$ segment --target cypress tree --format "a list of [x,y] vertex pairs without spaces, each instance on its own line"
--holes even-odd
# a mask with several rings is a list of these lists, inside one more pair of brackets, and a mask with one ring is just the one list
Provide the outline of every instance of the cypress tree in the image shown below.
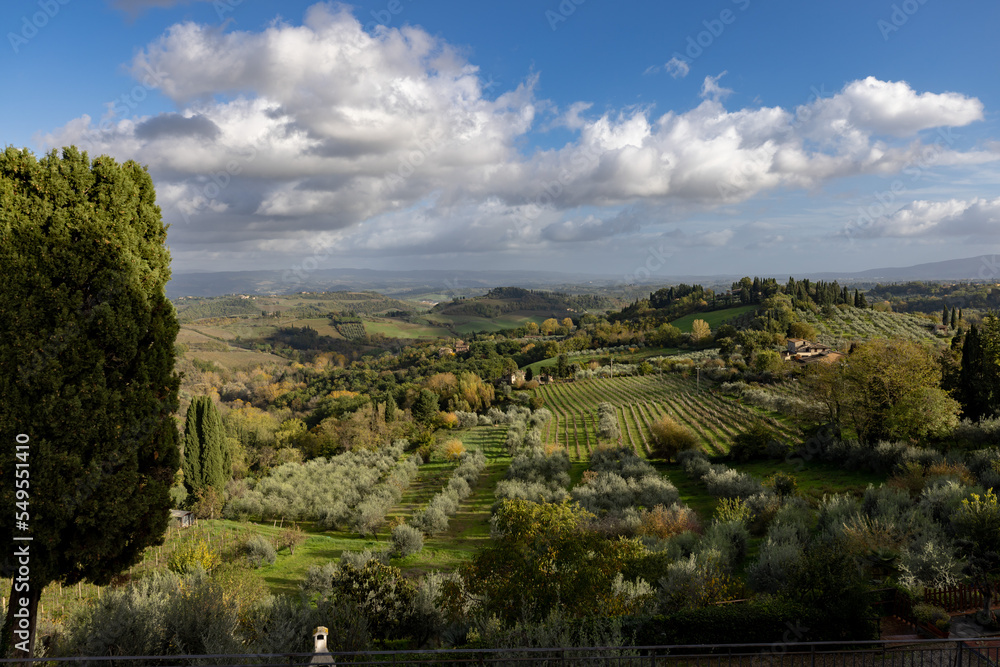
[[188,408],[185,421],[182,466],[184,484],[188,493],[188,498],[192,498],[195,491],[204,487],[204,479],[201,468],[201,441],[198,435],[198,423],[197,414],[202,396],[195,396]]
[[951,311],[950,325],[953,330],[957,328],[957,310],[953,307]]
[[185,430],[184,470],[185,484],[191,498],[210,486],[221,492],[231,475],[231,457],[221,416],[210,397],[206,396],[196,396],[188,409]]
[[978,421],[986,414],[988,405],[984,392],[985,387],[984,366],[984,357],[981,345],[978,327],[974,323],[964,338],[962,350],[962,358],[959,376],[958,398],[963,408],[964,415],[974,421]]
[[949,325],[950,318],[949,317],[949,313],[947,305],[944,305],[942,313],[942,325],[947,326]]
[[[9,147],[0,154],[0,434],[0,466],[5,481],[0,488],[0,540],[8,547],[0,557],[0,570],[15,572],[14,544],[30,548],[29,589],[10,593],[0,655],[32,653],[39,595],[47,584],[58,581],[67,586],[84,580],[101,586],[139,561],[147,546],[161,544],[169,522],[170,488],[180,463],[174,415],[180,378],[174,372],[174,344],[178,330],[176,315],[163,290],[170,276],[166,234],[151,177],[142,166],[132,161],[120,164],[106,155],[92,160],[72,147],[37,158],[29,151]],[[16,523],[15,462],[30,462],[30,515],[26,524]],[[20,607],[12,599],[27,599],[29,638],[14,632],[14,614]],[[13,542],[14,536],[30,536],[33,541]]]

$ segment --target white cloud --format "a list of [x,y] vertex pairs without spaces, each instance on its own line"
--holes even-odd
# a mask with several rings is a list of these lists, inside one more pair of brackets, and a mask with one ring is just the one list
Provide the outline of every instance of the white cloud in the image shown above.
[[690,71],[690,66],[688,62],[673,56],[664,66],[673,79],[686,77]]
[[[934,127],[967,125],[984,117],[981,101],[955,93],[917,93],[904,82],[854,81],[832,96],[790,109],[772,107],[725,109],[719,76],[705,78],[699,106],[654,116],[652,105],[593,113],[588,102],[571,103],[558,115],[550,103],[535,98],[537,74],[490,100],[478,69],[446,43],[417,27],[364,29],[348,9],[320,4],[309,9],[301,26],[277,22],[260,31],[226,31],[190,23],[175,24],[134,58],[131,71],[140,80],[154,70],[159,91],[177,103],[177,113],[121,119],[104,128],[85,115],[41,138],[46,146],[81,144],[93,152],[137,159],[153,172],[166,220],[177,223],[171,232],[174,252],[213,252],[235,244],[272,253],[296,247],[315,234],[333,235],[343,253],[492,252],[632,234],[645,223],[641,216],[622,216],[629,206],[704,208],[744,201],[779,188],[812,190],[834,179],[865,174],[891,174],[912,165],[977,164],[1000,159],[996,147],[973,151],[922,143],[916,133]],[[574,137],[563,146],[544,150],[529,148],[526,134],[540,125],[567,127]],[[684,244],[721,245],[731,242],[733,231],[682,235]]]
[[994,242],[1000,235],[1000,198],[992,199],[975,198],[971,200],[952,199],[944,201],[930,201],[922,200],[911,202],[891,214],[846,229],[844,235],[868,238],[887,237],[905,238],[926,237],[961,237],[988,238]]
[[716,76],[705,76],[700,94],[701,98],[718,102],[734,92],[730,89],[722,87],[718,84],[719,79],[728,72],[724,71]]
[[881,81],[870,76],[865,79],[847,84],[842,91],[832,97],[819,99],[799,109],[800,116],[807,118],[814,132],[836,136],[852,128],[863,131],[899,137],[911,136],[924,129],[948,126],[959,127],[983,119],[983,104],[977,99],[950,92],[938,94],[927,92],[917,94],[906,82]]

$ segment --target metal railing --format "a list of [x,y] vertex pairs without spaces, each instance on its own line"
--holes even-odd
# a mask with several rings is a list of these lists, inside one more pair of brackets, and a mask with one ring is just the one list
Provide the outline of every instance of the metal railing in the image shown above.
[[0,665],[19,663],[33,667],[209,667],[290,667],[320,663],[377,667],[401,667],[425,665],[448,665],[454,667],[560,667],[583,666],[618,667],[653,667],[657,665],[684,667],[863,667],[881,665],[896,667],[991,667],[1000,665],[1000,637],[975,639],[917,640],[897,642],[880,641],[771,643],[765,644],[560,648],[462,649],[427,650],[273,654],[73,657],[0,660]]

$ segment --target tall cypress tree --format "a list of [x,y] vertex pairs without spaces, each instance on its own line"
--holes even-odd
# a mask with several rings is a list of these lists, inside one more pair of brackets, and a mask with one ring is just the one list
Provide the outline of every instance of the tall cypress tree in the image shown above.
[[[28,151],[10,147],[0,153],[0,441],[0,542],[7,546],[0,558],[0,570],[14,571],[14,544],[30,549],[28,590],[11,591],[0,654],[33,649],[33,639],[14,632],[14,615],[26,598],[29,628],[34,630],[38,599],[45,585],[58,581],[67,586],[84,581],[106,586],[115,576],[141,560],[145,547],[163,543],[171,505],[169,490],[179,464],[177,433],[172,414],[176,411],[179,378],[174,372],[174,343],[178,329],[175,311],[163,292],[170,275],[166,235],[152,180],[143,167],[131,161],[121,164],[105,156],[93,159],[71,147],[38,159]],[[18,460],[14,442],[26,443],[25,458],[30,465],[30,515],[23,524],[15,516],[16,498],[13,471]],[[13,537],[27,537],[32,541],[14,542]]]
[[965,336],[962,349],[962,360],[959,376],[958,399],[963,408],[964,416],[974,421],[979,421],[988,411],[988,397],[985,390],[986,385],[984,357],[978,328],[974,323]]
[[944,305],[942,313],[942,326],[948,326],[950,321],[948,308],[947,305]]
[[953,330],[957,328],[957,312],[954,306],[951,311],[950,326]]
[[221,416],[210,397],[206,396],[197,396],[192,401],[187,413],[184,438],[184,471],[185,485],[191,497],[211,486],[221,492],[231,475],[231,457]]

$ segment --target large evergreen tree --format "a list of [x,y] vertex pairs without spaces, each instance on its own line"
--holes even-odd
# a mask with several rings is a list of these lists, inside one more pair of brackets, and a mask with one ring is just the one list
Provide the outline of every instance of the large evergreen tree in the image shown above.
[[210,397],[206,396],[196,396],[188,408],[185,425],[183,467],[185,485],[191,498],[211,487],[221,492],[231,475],[232,462],[222,418]]
[[[34,629],[38,598],[47,583],[88,581],[101,585],[140,560],[145,547],[162,543],[171,504],[169,490],[179,464],[177,432],[172,415],[177,409],[178,376],[174,372],[174,343],[178,329],[175,311],[163,292],[170,275],[166,233],[150,176],[140,164],[99,157],[92,161],[73,147],[38,159],[28,151],[8,148],[0,154],[0,437],[5,444],[0,450],[0,540],[6,547],[0,561],[4,576],[10,576],[19,564],[12,545],[29,548],[30,573],[27,582],[14,581],[2,637],[3,651],[33,647],[33,640],[14,633],[15,600],[28,600],[29,628]],[[30,483],[26,524],[15,523],[15,439],[27,443]],[[12,539],[31,536],[31,542]]]
[[1000,319],[992,315],[983,318],[982,327],[973,324],[964,338],[957,396],[963,408],[964,416],[974,421],[996,414],[997,401],[1000,400]]

